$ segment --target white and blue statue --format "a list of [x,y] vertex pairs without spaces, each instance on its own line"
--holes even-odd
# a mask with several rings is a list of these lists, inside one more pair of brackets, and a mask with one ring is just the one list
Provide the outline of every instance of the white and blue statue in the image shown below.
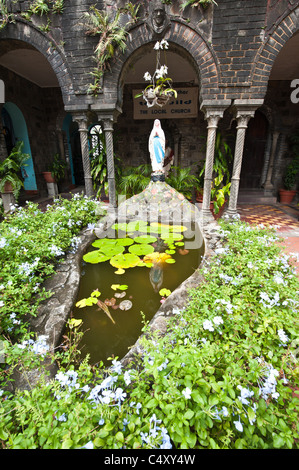
[[165,177],[164,165],[165,149],[165,135],[162,129],[161,124],[159,119],[156,119],[154,122],[153,128],[150,135],[149,140],[148,146],[150,155],[152,170],[153,171],[152,176],[161,177],[162,181]]

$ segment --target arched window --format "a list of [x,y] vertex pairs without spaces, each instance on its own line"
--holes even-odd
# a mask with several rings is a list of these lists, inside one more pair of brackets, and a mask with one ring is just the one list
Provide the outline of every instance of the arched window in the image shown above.
[[103,149],[103,140],[104,136],[103,132],[102,127],[100,124],[96,124],[91,127],[90,132],[90,145],[91,149],[92,157],[98,157],[101,152]]

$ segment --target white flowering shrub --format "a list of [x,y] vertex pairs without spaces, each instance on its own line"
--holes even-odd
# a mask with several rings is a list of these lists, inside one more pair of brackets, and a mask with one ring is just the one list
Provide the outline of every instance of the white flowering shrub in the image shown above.
[[[204,282],[189,292],[189,300],[184,309],[174,308],[166,336],[144,335],[141,342],[143,354],[125,369],[117,358],[111,359],[111,367],[91,366],[86,359],[82,361],[76,347],[76,327],[72,325],[73,343],[68,352],[55,355],[60,367],[55,379],[48,383],[42,381],[34,389],[11,394],[2,386],[0,408],[0,440],[4,448],[170,449],[247,449],[298,448],[299,437],[298,420],[298,360],[297,356],[298,332],[299,282],[286,257],[281,255],[277,237],[271,230],[254,228],[238,222],[234,224],[222,224],[226,242],[223,250],[203,266]],[[38,356],[45,357],[46,349],[42,337],[39,344],[29,342],[15,346],[15,352],[22,364]]]

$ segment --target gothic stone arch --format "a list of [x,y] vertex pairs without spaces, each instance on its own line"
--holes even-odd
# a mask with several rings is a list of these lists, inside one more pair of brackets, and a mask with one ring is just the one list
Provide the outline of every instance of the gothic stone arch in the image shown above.
[[31,45],[46,57],[56,75],[62,92],[63,100],[65,105],[70,101],[71,97],[74,93],[74,89],[72,75],[67,63],[67,60],[64,54],[58,46],[53,47],[53,45],[45,33],[42,32],[32,25],[24,22],[21,20],[17,20],[15,24],[7,25],[0,34],[0,39],[8,39],[22,41]]

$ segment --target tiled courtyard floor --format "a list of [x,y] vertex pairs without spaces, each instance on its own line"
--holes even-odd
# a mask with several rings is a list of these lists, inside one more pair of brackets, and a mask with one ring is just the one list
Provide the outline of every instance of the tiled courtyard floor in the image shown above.
[[296,271],[299,278],[299,208],[278,204],[273,205],[253,204],[240,204],[238,207],[238,211],[242,220],[251,224],[261,224],[275,226],[278,233],[283,239],[283,244],[287,253],[292,255],[292,262],[296,267]]

